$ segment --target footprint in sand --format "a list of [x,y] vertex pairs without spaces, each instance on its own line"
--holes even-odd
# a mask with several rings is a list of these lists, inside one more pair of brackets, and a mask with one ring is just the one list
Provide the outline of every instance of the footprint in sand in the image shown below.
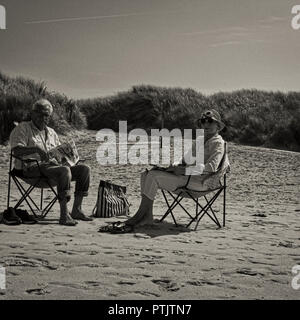
[[111,251],[107,251],[102,253],[107,254],[111,255],[109,254],[115,254],[117,252]]
[[278,279],[270,279],[270,281],[281,284],[286,284],[286,281],[285,281]]
[[134,291],[134,293],[139,295],[146,296],[150,296],[159,297],[162,295],[158,294],[154,293],[154,292],[138,291]]
[[57,252],[69,255],[76,255],[77,253],[72,251],[64,250],[56,250],[56,252]]
[[179,250],[173,250],[173,253],[176,255],[185,255],[186,254],[185,251]]
[[85,281],[84,283],[89,287],[99,287],[103,285],[101,282],[93,281]]
[[[147,278],[151,278],[151,275],[143,274],[141,276]],[[140,275],[141,274],[136,274],[137,277],[139,277]]]
[[146,239],[150,238],[150,236],[141,234],[134,234],[134,237],[140,239]]
[[32,258],[24,256],[7,256],[0,259],[0,263],[4,265],[5,266],[26,267],[43,267],[51,270],[55,270],[58,269],[58,266],[49,263],[49,261],[43,259],[37,258]]
[[254,259],[249,258],[248,261],[251,263],[261,265],[273,266],[277,266],[277,264],[266,262],[259,261]]
[[241,274],[252,276],[263,275],[265,274],[249,269],[251,268],[240,268],[242,269],[238,269],[237,268],[236,273]]
[[220,282],[219,280],[212,281],[210,280],[204,279],[201,279],[197,280],[187,281],[186,283],[190,285],[197,286],[203,286],[207,285],[211,286],[224,287],[235,290],[239,289],[236,286],[232,285],[229,284],[223,281]]
[[152,265],[157,263],[157,262],[150,260],[143,260],[141,261],[137,261],[136,264],[145,263],[151,264]]
[[187,262],[184,260],[176,260],[175,263],[180,264],[184,264]]
[[33,289],[27,289],[26,292],[28,294],[43,295],[51,293],[51,291],[50,291],[45,288],[35,288]]
[[284,242],[279,242],[278,246],[280,247],[293,248],[294,248],[294,246],[292,242],[288,241]]
[[143,255],[141,259],[142,260],[135,262],[138,264],[143,263],[147,263],[152,264],[161,263],[158,260],[163,258],[163,256],[149,255]]
[[87,286],[85,285],[76,284],[72,283],[57,281],[53,281],[55,282],[49,282],[49,285],[63,287],[75,289],[87,289]]
[[175,282],[172,281],[168,279],[153,279],[152,282],[158,285],[163,289],[169,291],[178,291],[180,289]]
[[259,213],[257,214],[252,214],[252,216],[261,217],[268,217],[266,216],[268,215]]
[[135,281],[129,280],[120,280],[122,281],[118,281],[117,284],[122,285],[134,285],[137,283]]
[[106,264],[89,263],[82,263],[84,264],[79,264],[75,266],[78,267],[82,267],[97,268],[105,268],[109,266]]
[[196,286],[211,285],[217,285],[216,283],[212,281],[206,280],[200,279],[202,280],[187,281],[186,283],[190,285]]

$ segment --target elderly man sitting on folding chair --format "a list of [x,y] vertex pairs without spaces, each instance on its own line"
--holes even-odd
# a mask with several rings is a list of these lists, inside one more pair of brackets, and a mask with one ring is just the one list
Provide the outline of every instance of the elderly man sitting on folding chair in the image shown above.
[[[152,170],[143,172],[141,176],[141,189],[142,199],[138,210],[134,216],[130,218],[124,223],[117,223],[112,225],[112,233],[122,233],[133,231],[133,226],[153,223],[153,203],[158,189],[174,192],[181,187],[185,187],[188,183],[188,189],[199,191],[204,190],[209,186],[209,181],[208,176],[217,171],[225,153],[225,143],[219,133],[224,127],[220,114],[215,110],[211,109],[204,112],[197,123],[198,126],[204,129],[204,166],[202,174],[189,176],[185,175],[186,166],[182,165],[171,167],[165,171],[152,169]],[[227,155],[225,159],[225,167],[229,165]]]
[[[47,125],[53,111],[53,107],[47,99],[42,99],[33,104],[31,115],[31,121],[26,122],[22,122],[12,130],[10,137],[10,145],[14,155],[23,158],[29,157],[39,161],[39,167],[35,164],[30,166],[22,167],[20,160],[16,159],[14,167],[19,170],[23,170],[24,176],[30,178],[34,178],[41,174],[56,182],[58,198],[60,205],[60,216],[59,223],[68,226],[76,226],[78,220],[88,221],[92,220],[83,213],[81,208],[83,197],[88,195],[90,179],[90,168],[84,164],[76,165],[71,167],[65,166],[61,166],[56,163],[49,161],[48,151],[60,144],[58,136],[54,130]],[[75,193],[75,197],[72,211],[70,216],[67,204],[71,197],[70,190],[70,181],[76,180]]]

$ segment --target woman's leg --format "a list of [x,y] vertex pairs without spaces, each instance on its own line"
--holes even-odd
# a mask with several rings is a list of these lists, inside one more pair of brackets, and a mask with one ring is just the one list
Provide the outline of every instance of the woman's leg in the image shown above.
[[142,197],[140,205],[138,210],[134,216],[128,219],[125,223],[129,225],[134,225],[144,222],[146,223],[146,221],[144,221],[147,217],[147,223],[151,223],[153,220],[153,214],[152,216],[153,208],[153,200],[152,200],[148,198],[144,195],[142,195]]
[[170,191],[175,191],[178,187],[183,186],[186,184],[188,177],[181,175],[176,176],[175,174],[161,171],[157,170],[150,170],[142,173],[141,180],[141,189],[142,197],[140,205],[138,210],[133,217],[126,221],[126,223],[131,225],[140,224],[151,223],[153,220],[153,203],[158,189],[162,189]]
[[141,194],[141,201],[138,210],[134,216],[130,218],[126,221],[126,224],[134,225],[138,223],[139,221],[143,219],[144,215],[150,210],[152,213],[153,204],[153,200],[148,198],[145,196],[143,196],[142,191],[144,188],[145,182],[149,171],[147,170],[141,174],[140,180]]

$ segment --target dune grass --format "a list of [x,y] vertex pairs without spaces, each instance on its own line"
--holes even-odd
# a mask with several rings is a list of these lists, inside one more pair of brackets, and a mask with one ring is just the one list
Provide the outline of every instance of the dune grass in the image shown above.
[[48,91],[44,82],[38,82],[22,77],[9,77],[0,72],[0,143],[6,143],[11,131],[14,127],[14,122],[19,122],[29,119],[29,114],[32,106],[35,101],[41,98],[47,99],[52,103],[54,110],[52,118],[49,125],[55,129],[59,133],[64,133],[72,128],[80,129],[86,127],[86,119],[84,114],[79,109],[75,102],[66,97],[65,95]]
[[46,98],[53,104],[54,108],[53,116],[49,125],[62,134],[73,128],[79,129],[86,128],[96,130],[108,128],[118,131],[120,120],[127,120],[129,130],[136,128],[142,128],[148,131],[153,128],[165,128],[169,129],[178,128],[196,128],[195,121],[205,109],[213,108],[219,111],[227,126],[221,134],[226,140],[241,144],[277,148],[300,152],[300,92],[287,92],[289,93],[255,90],[239,90],[231,92],[220,92],[210,95],[204,95],[192,89],[159,87],[147,85],[134,86],[130,90],[119,93],[113,96],[73,101],[63,94],[49,91],[44,82],[38,82],[22,77],[9,77],[0,72],[0,143],[5,143],[15,123],[28,119],[30,109],[34,101],[40,98]]
[[291,92],[287,93],[262,91],[254,89],[248,90],[240,90],[229,93],[221,92],[212,95],[206,96],[191,89],[173,88],[167,88],[141,85],[111,97],[82,100],[77,101],[80,108],[87,118],[89,128],[93,129],[110,128],[118,131],[118,120],[127,120],[129,128],[140,128],[147,129],[164,127],[169,129],[178,128],[195,128],[195,121],[205,109],[213,108],[219,111],[227,126],[222,133],[226,140],[242,144],[276,148],[296,151],[300,151],[300,92]]

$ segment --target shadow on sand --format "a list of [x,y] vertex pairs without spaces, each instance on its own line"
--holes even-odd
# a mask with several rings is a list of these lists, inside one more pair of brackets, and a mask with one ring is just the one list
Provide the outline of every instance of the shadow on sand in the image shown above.
[[155,238],[160,236],[171,235],[176,235],[189,232],[190,232],[194,231],[190,229],[185,227],[186,226],[180,225],[177,226],[173,223],[166,222],[162,221],[164,222],[155,222],[155,223],[151,225],[139,226],[135,228],[134,233],[137,234],[145,234],[151,238]]
[[[153,238],[161,236],[170,235],[176,235],[193,231],[181,225],[175,226],[174,223],[162,222],[155,222],[154,224],[150,225],[139,226],[135,226],[133,230],[127,233],[126,234],[130,233],[136,237],[139,238],[149,238],[147,237]],[[104,232],[113,236],[116,236],[124,234],[122,233],[116,233]]]

